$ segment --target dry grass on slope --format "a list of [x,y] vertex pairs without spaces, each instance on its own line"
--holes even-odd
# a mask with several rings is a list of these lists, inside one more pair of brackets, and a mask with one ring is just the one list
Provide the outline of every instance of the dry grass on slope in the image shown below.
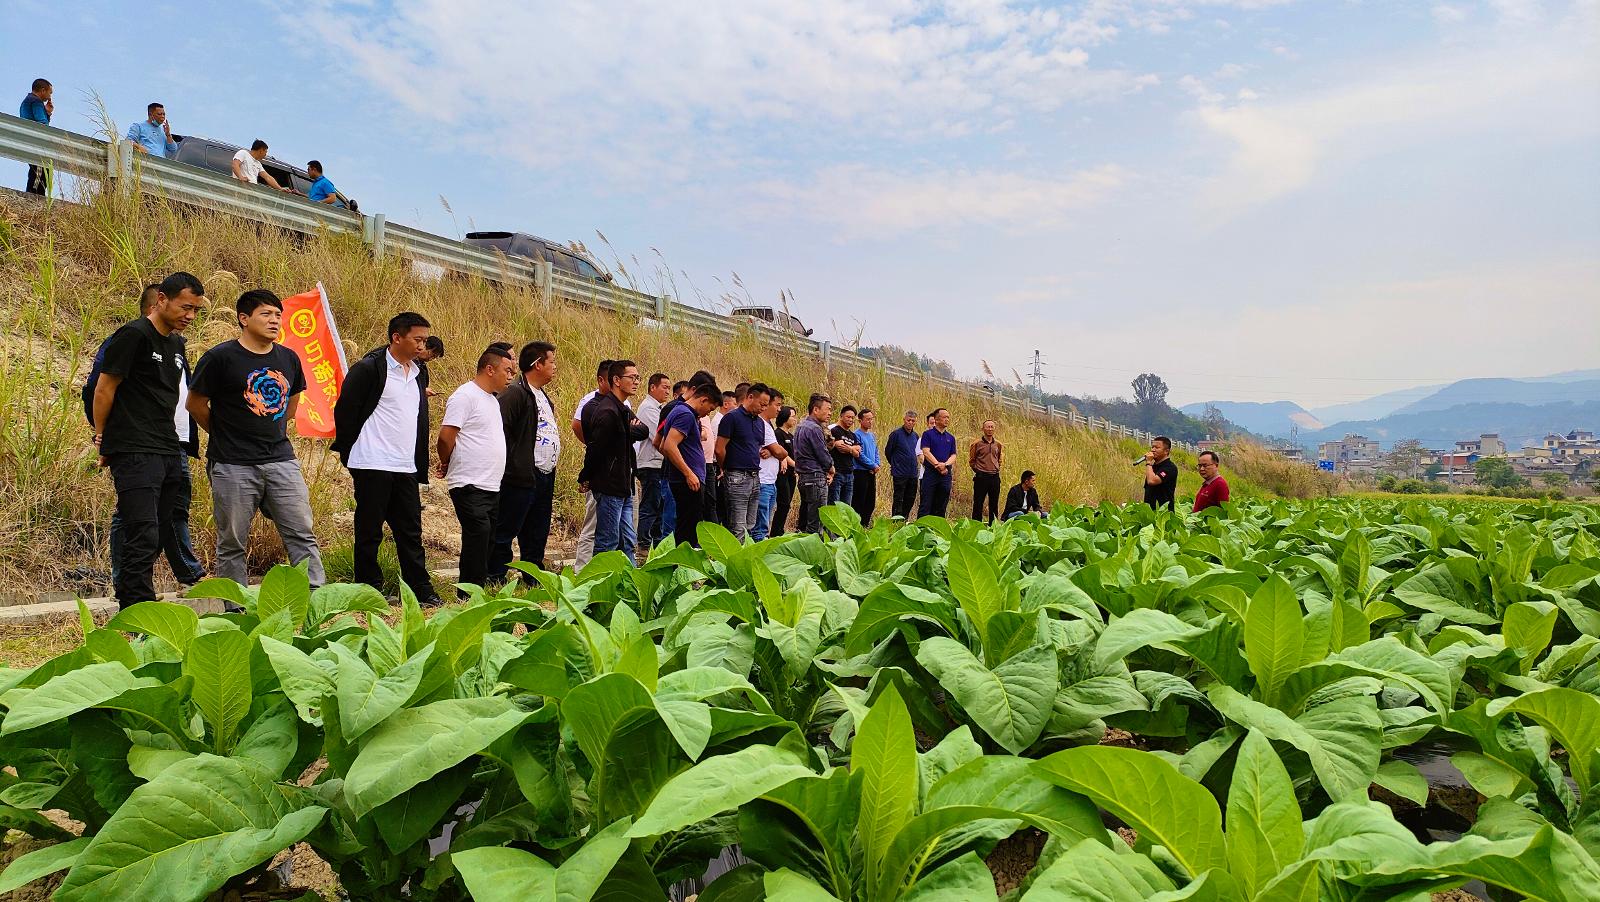
[[[920,383],[823,369],[815,358],[771,352],[750,339],[735,341],[655,328],[602,311],[546,302],[531,291],[472,279],[426,280],[400,259],[374,260],[354,236],[296,236],[222,216],[140,199],[98,197],[79,205],[9,202],[0,208],[0,405],[7,419],[0,459],[0,594],[67,588],[83,590],[108,568],[104,543],[114,500],[108,477],[95,468],[79,394],[94,348],[115,326],[133,317],[140,287],[176,269],[192,272],[205,283],[212,306],[187,332],[191,361],[208,347],[236,335],[231,304],[243,288],[266,287],[284,296],[324,283],[351,360],[382,342],[385,323],[395,313],[410,308],[427,316],[450,350],[447,358],[431,366],[440,396],[435,402],[435,425],[450,389],[468,379],[478,351],[494,340],[550,340],[558,346],[558,376],[550,390],[564,418],[591,383],[598,358],[631,357],[646,375],[657,370],[678,379],[705,367],[728,386],[744,378],[774,384],[797,406],[813,391],[880,411],[880,431],[895,427],[903,410],[948,406],[963,449],[985,417],[997,419],[1006,449],[1006,482],[1025,468],[1036,471],[1046,504],[1135,500],[1140,486],[1128,463],[1140,451],[1129,441],[1020,418],[976,398],[949,398]],[[333,558],[348,547],[351,501],[348,477],[321,441],[295,440],[311,489],[320,539]],[[453,555],[454,518],[442,487],[435,485],[424,495],[431,559],[441,564]],[[581,449],[571,439],[563,446],[556,517],[569,525],[582,514],[574,480]],[[212,536],[206,482],[197,467],[192,521],[196,548],[209,559]],[[258,520],[255,565],[263,567],[282,553],[274,532]],[[955,515],[970,510],[971,484],[961,468],[950,510]],[[1181,460],[1186,472],[1182,490],[1193,492],[1192,461]],[[881,479],[879,510],[888,510],[888,479]]]

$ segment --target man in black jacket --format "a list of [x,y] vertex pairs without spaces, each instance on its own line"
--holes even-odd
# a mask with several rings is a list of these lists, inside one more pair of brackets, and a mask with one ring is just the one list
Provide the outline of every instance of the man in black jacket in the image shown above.
[[549,342],[535,341],[523,346],[519,355],[520,376],[499,398],[507,447],[507,461],[500,494],[498,523],[488,567],[490,581],[502,582],[507,578],[513,540],[519,544],[520,559],[544,569],[549,531],[552,519],[556,466],[560,456],[561,438],[555,407],[545,389],[556,373],[556,347]]
[[430,420],[427,399],[429,372],[416,360],[426,347],[431,325],[419,314],[407,311],[392,318],[388,327],[389,346],[382,355],[367,355],[350,367],[334,409],[336,437],[330,447],[352,474],[356,504],[354,523],[354,563],[356,580],[381,588],[384,579],[377,559],[384,523],[388,524],[394,539],[404,582],[424,605],[439,605],[428,571],[422,541],[420,485],[428,481]]
[[612,362],[608,376],[609,392],[598,395],[585,406],[581,420],[585,449],[584,466],[577,479],[594,497],[596,506],[595,555],[618,548],[632,550],[636,540],[632,506],[632,493],[636,460],[634,443],[649,437],[649,431],[624,404],[639,388],[640,375],[635,364],[627,359]]
[[1002,520],[1008,520],[1031,513],[1042,513],[1042,506],[1034,483],[1035,475],[1032,470],[1024,470],[1018,484],[1010,488],[1007,494]]

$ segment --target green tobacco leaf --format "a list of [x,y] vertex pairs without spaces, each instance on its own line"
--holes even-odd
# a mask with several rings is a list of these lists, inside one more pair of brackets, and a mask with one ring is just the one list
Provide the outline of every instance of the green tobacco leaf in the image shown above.
[[1524,670],[1549,646],[1559,612],[1555,605],[1548,602],[1516,602],[1505,609],[1502,631],[1507,646],[1516,650],[1525,663]]
[[340,725],[345,741],[354,741],[404,706],[413,696],[421,682],[435,647],[431,642],[409,658],[399,667],[380,677],[354,652],[337,643],[327,646],[338,660],[335,684],[339,705]]
[[868,885],[877,885],[883,861],[900,829],[917,813],[918,767],[915,736],[908,711],[896,685],[891,683],[880,695],[858,727],[851,755],[851,773],[861,777],[861,800],[858,830],[865,862]]
[[13,860],[0,875],[0,893],[9,893],[29,883],[71,866],[92,839],[86,836],[47,846],[22,855]]
[[264,863],[281,850],[304,838],[323,818],[327,809],[306,805],[301,791],[275,785],[271,775],[253,762],[203,755],[167,768],[156,779],[136,790],[79,854],[54,898],[63,902],[96,902],[100,900],[151,898],[150,893],[157,886],[162,899],[199,900],[221,887],[229,878]]
[[592,899],[628,847],[628,821],[624,819],[609,826],[584,843],[559,868],[526,850],[498,847],[481,847],[453,853],[450,858],[475,902],[585,902]]
[[615,728],[631,712],[642,709],[654,712],[655,700],[635,678],[627,674],[609,673],[573,688],[561,705],[562,718],[573,733],[583,754],[591,764],[599,762]]
[[154,780],[162,772],[173,765],[197,757],[194,753],[173,749],[155,748],[139,745],[130,745],[127,754],[127,762],[130,773],[147,782]]
[[797,779],[816,776],[793,752],[773,746],[754,745],[732,753],[706,759],[675,776],[662,787],[643,814],[628,833],[631,838],[652,837],[675,831],[741,805]]
[[958,631],[955,621],[953,607],[947,599],[933,592],[913,586],[886,582],[871,591],[862,601],[857,615],[851,623],[846,638],[846,653],[850,655],[864,654],[894,629],[894,625],[904,619],[916,620],[934,625],[950,636],[956,636]]
[[253,695],[250,671],[251,638],[237,630],[225,629],[196,636],[184,661],[184,673],[194,679],[191,698],[212,729],[213,749],[221,755],[231,750],[236,729],[249,710]]
[[1251,730],[1241,744],[1227,798],[1226,817],[1226,839],[1230,872],[1243,883],[1250,896],[1299,858],[1303,845],[1302,818],[1289,774],[1267,738],[1257,730]]
[[987,636],[988,622],[992,616],[1005,608],[1005,591],[1000,585],[998,572],[990,555],[960,539],[952,541],[946,565],[946,572],[951,590],[979,636]]
[[1600,748],[1600,700],[1586,693],[1562,687],[1553,687],[1525,694],[1503,705],[1498,701],[1490,704],[1488,711],[1491,717],[1513,712],[1526,717],[1549,730],[1568,753],[1571,772],[1585,796],[1594,784],[1596,750]]
[[7,735],[51,723],[105,703],[127,691],[140,687],[159,685],[155,680],[135,677],[123,664],[113,662],[88,665],[56,676],[36,689],[13,689],[0,698],[0,702],[9,708],[0,730],[0,735]]
[[260,620],[265,621],[281,610],[291,610],[290,620],[294,631],[298,631],[306,619],[310,600],[310,586],[305,565],[295,566],[280,564],[271,568],[264,577],[258,591],[255,613]]
[[1158,893],[1173,889],[1173,884],[1147,856],[1136,854],[1120,854],[1100,843],[1084,839],[1072,846],[1035,877],[1027,892],[1021,898],[1021,902],[1145,902]]
[[786,868],[782,868],[772,871],[768,871],[761,877],[766,902],[842,902],[839,899],[809,877]]
[[498,679],[522,689],[561,700],[571,688],[574,679],[569,671],[569,661],[587,661],[587,652],[576,628],[569,624],[559,623],[540,631],[518,657],[502,666]]
[[972,851],[940,866],[923,876],[902,898],[903,902],[990,902],[997,899],[994,877],[982,858]]
[[1527,775],[1522,771],[1514,768],[1501,761],[1475,752],[1461,751],[1453,754],[1450,759],[1452,764],[1463,773],[1471,787],[1491,799],[1498,797],[1515,798],[1532,788]]
[[197,633],[199,619],[195,611],[186,605],[171,602],[149,601],[134,604],[122,610],[106,624],[106,629],[146,634],[158,637],[174,647],[182,654],[187,652],[190,643]]
[[1209,632],[1206,627],[1195,626],[1180,620],[1167,612],[1144,608],[1129,611],[1127,615],[1112,619],[1096,644],[1094,666],[1097,671],[1104,671],[1136,650],[1149,646],[1199,638]]
[[322,626],[328,620],[338,614],[360,612],[388,616],[391,611],[389,603],[377,589],[364,583],[330,583],[312,590],[305,626],[308,630]]
[[467,763],[448,769],[433,778],[424,781],[374,810],[373,818],[386,847],[396,855],[402,854],[414,844],[426,838],[456,803],[472,776],[472,767]]
[[1069,790],[1083,794],[1133,827],[1142,838],[1165,847],[1192,877],[1212,868],[1227,867],[1220,809],[1211,794],[1198,783],[1183,776],[1169,763],[1147,752],[1106,746],[1071,748],[1046,757],[1032,765],[1039,776]]
[[1083,796],[1063,789],[1037,775],[1028,759],[990,754],[965,763],[934,783],[927,793],[923,807],[926,812],[944,807],[965,806],[1005,812],[1004,816],[1020,818],[1040,830],[1069,841],[1086,838],[1104,841],[1106,837],[1097,809]]
[[1248,698],[1226,686],[1214,685],[1207,694],[1220,713],[1241,726],[1259,730],[1271,739],[1289,743],[1307,755],[1325,791],[1335,802],[1364,798],[1378,768],[1382,727],[1374,701],[1369,697],[1347,697],[1310,709],[1298,718],[1291,718],[1284,712]]
[[1254,595],[1246,612],[1244,635],[1247,660],[1257,680],[1258,690],[1263,700],[1270,704],[1276,704],[1279,690],[1293,672],[1301,666],[1305,639],[1304,615],[1291,587],[1281,576],[1273,575],[1264,582]]
[[944,637],[934,637],[921,641],[916,655],[918,662],[937,678],[981,729],[1008,751],[1018,755],[1038,738],[1051,714],[1058,683],[1059,667],[1054,649],[1047,645],[1035,645],[990,669],[960,643]]
[[1415,765],[1398,759],[1392,759],[1381,764],[1374,779],[1376,784],[1420,806],[1426,806],[1429,792],[1427,781]]
[[254,719],[234,750],[234,756],[254,760],[270,773],[282,778],[285,770],[294,759],[299,740],[294,707],[288,701],[280,699]]
[[333,677],[308,655],[292,645],[267,636],[262,636],[257,640],[278,678],[280,686],[284,693],[295,705],[300,718],[308,723],[320,724],[320,718],[312,713],[321,707],[324,697],[335,693]]
[[193,586],[185,593],[184,597],[194,599],[218,599],[248,610],[253,608],[255,603],[245,592],[239,584],[228,578],[212,577],[201,581]]
[[346,777],[344,789],[353,814],[360,817],[412,787],[484,750],[502,735],[520,725],[529,716],[504,697],[468,699],[446,699],[417,708],[403,709],[390,717],[367,735]]

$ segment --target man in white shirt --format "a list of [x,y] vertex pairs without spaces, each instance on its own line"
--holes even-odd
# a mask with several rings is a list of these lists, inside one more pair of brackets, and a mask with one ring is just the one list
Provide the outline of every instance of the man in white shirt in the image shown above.
[[354,573],[356,580],[382,590],[385,580],[377,559],[385,522],[394,537],[402,578],[423,606],[440,604],[428,573],[422,541],[420,485],[427,481],[430,422],[426,394],[430,374],[417,361],[431,330],[426,318],[409,311],[395,316],[388,325],[389,344],[382,354],[370,354],[350,366],[334,408],[336,437],[330,446],[351,473],[356,503],[354,522]]
[[554,405],[546,389],[556,374],[556,346],[548,342],[534,340],[523,347],[518,356],[522,375],[499,398],[507,451],[506,471],[502,481],[494,547],[489,564],[489,580],[497,584],[507,579],[513,542],[517,542],[521,560],[547,570],[546,552],[553,511],[555,473],[561,450],[561,437]]
[[792,469],[794,461],[786,456],[781,459],[771,453],[768,446],[779,443],[774,424],[779,412],[783,408],[784,396],[780,391],[771,388],[769,400],[760,414],[765,422],[765,443],[760,452],[759,477],[759,494],[756,521],[751,531],[752,538],[758,542],[768,537],[777,493],[777,483],[780,473]]
[[252,185],[260,179],[272,188],[294,194],[292,187],[280,185],[270,173],[266,171],[261,162],[267,156],[268,146],[263,140],[256,139],[249,150],[240,149],[233,157],[231,167],[234,178]]
[[[480,355],[474,379],[462,385],[448,398],[437,441],[437,475],[447,480],[449,493],[462,529],[458,582],[482,587],[487,581],[488,567],[495,532],[501,482],[506,468],[507,453],[501,411],[497,396],[509,386],[517,374],[508,342],[492,344]],[[461,597],[469,597],[465,591],[458,590]]]
[[664,373],[653,373],[648,380],[646,399],[639,405],[637,418],[649,431],[649,438],[636,443],[636,475],[639,487],[637,542],[639,546],[636,555],[641,562],[648,557],[649,552],[664,536],[662,525],[667,488],[664,481],[662,453],[655,447],[654,441],[661,414],[662,405],[671,398],[671,380]]

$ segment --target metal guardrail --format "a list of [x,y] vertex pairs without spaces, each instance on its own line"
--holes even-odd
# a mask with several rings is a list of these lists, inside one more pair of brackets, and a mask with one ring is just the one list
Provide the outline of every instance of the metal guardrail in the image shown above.
[[[1148,442],[1151,434],[1071,411],[1062,411],[978,386],[912,370],[810,338],[734,320],[706,310],[620,286],[578,278],[552,268],[550,264],[509,257],[406,226],[390,223],[383,214],[359,215],[172,160],[136,153],[127,140],[103,141],[0,113],[0,157],[41,165],[113,186],[115,190],[137,191],[296,232],[358,234],[377,256],[393,255],[497,282],[529,286],[549,298],[597,307],[729,339],[752,335],[761,345],[775,351],[819,357],[824,366],[916,382],[954,394],[978,398],[1023,415],[1041,417],[1065,425]],[[1194,452],[1195,446],[1179,442],[1181,448]]]

